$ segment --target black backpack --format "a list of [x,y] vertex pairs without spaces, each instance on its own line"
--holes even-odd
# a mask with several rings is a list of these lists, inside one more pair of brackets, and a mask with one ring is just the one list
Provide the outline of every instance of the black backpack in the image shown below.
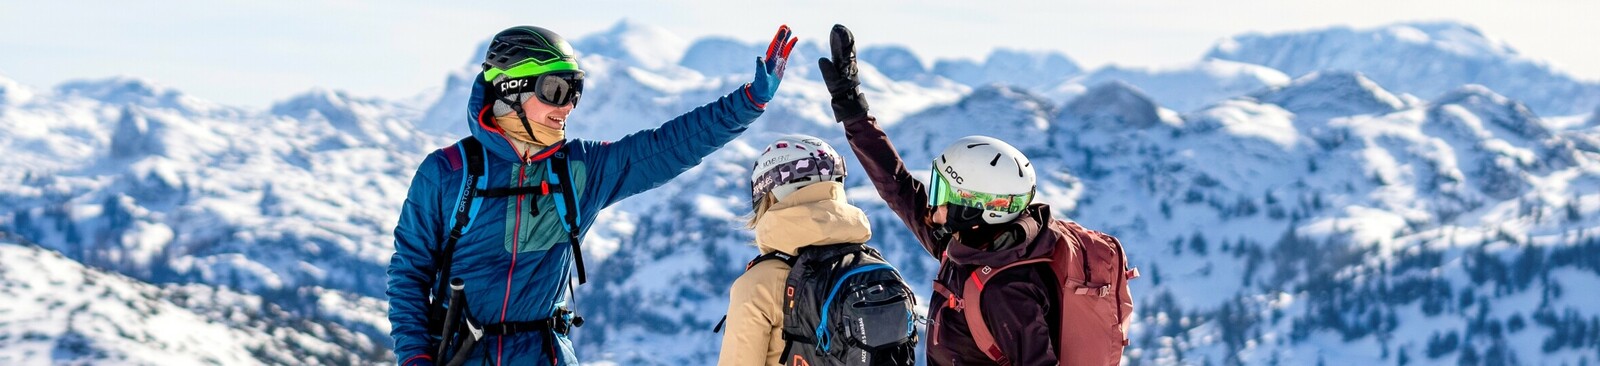
[[801,248],[799,256],[790,256],[778,251],[763,255],[751,261],[747,269],[764,260],[781,260],[792,266],[785,287],[783,339],[787,342],[780,362],[790,366],[858,365],[863,366],[896,365],[912,365],[918,338],[913,324],[916,320],[914,295],[898,272],[874,249],[864,244],[839,244]]

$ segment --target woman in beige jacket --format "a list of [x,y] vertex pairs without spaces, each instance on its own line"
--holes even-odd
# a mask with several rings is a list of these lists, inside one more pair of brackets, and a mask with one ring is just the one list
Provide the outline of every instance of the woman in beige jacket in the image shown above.
[[[864,243],[872,237],[865,212],[846,201],[843,183],[845,169],[842,157],[820,138],[796,135],[782,138],[770,145],[758,159],[752,177],[753,212],[748,226],[755,231],[756,245],[762,254],[778,251],[795,256],[803,247],[843,243]],[[781,260],[758,261],[735,281],[731,289],[727,323],[718,364],[726,366],[778,365],[785,343],[782,337],[784,315],[781,303],[790,266]]]

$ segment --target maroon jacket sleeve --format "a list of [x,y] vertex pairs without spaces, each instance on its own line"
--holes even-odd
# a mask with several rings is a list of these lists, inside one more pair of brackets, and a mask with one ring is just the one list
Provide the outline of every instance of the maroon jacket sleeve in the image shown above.
[[1058,365],[1058,358],[1055,350],[1057,339],[1053,314],[1059,314],[1051,309],[1050,304],[1058,301],[1054,288],[1039,285],[1054,282],[1055,278],[1045,278],[1053,275],[1037,270],[1024,270],[1020,268],[1007,271],[996,276],[982,292],[984,308],[983,317],[1003,354],[1007,355],[1013,366],[1033,366]]
[[880,195],[890,209],[897,215],[929,253],[936,259],[942,255],[947,244],[934,238],[932,226],[925,221],[929,212],[927,187],[913,178],[905,167],[898,153],[890,142],[885,132],[877,125],[875,117],[865,116],[843,122],[849,144]]

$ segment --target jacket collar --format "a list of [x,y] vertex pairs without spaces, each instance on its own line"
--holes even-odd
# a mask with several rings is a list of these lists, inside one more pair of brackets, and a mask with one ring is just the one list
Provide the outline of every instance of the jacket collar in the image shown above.
[[[495,124],[490,110],[492,105],[485,95],[485,85],[481,80],[481,76],[475,79],[467,105],[469,130],[488,150],[490,155],[514,162],[523,162],[521,158],[513,147],[510,138],[503,133]],[[569,140],[561,140],[532,155],[532,161],[537,161],[549,157]]]
[[1012,245],[997,249],[979,249],[979,247],[990,247],[990,245],[982,245],[972,246],[961,242],[960,238],[952,237],[944,255],[955,263],[965,265],[980,265],[996,267],[1023,260],[1047,256],[1054,252],[1057,237],[1046,228],[1052,219],[1048,204],[1032,204],[1017,219],[1005,225],[1002,235],[1020,236],[1020,245]]
[[865,212],[846,201],[843,183],[823,182],[804,187],[775,204],[757,220],[755,231],[757,244],[764,254],[775,250],[795,255],[799,249],[808,246],[847,243],[864,243],[871,239],[871,230]]

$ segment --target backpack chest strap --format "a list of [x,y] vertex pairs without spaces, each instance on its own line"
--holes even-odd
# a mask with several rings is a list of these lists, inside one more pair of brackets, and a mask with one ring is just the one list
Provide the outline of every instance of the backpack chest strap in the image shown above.
[[499,188],[492,188],[483,190],[478,193],[479,196],[487,198],[495,198],[525,195],[546,196],[562,192],[565,187],[558,183],[551,183],[547,180],[541,182],[537,185],[530,186]]
[[950,289],[940,282],[934,282],[933,287],[934,292],[945,297],[946,300],[945,307],[958,311],[963,311],[964,309],[962,298],[955,295]]

